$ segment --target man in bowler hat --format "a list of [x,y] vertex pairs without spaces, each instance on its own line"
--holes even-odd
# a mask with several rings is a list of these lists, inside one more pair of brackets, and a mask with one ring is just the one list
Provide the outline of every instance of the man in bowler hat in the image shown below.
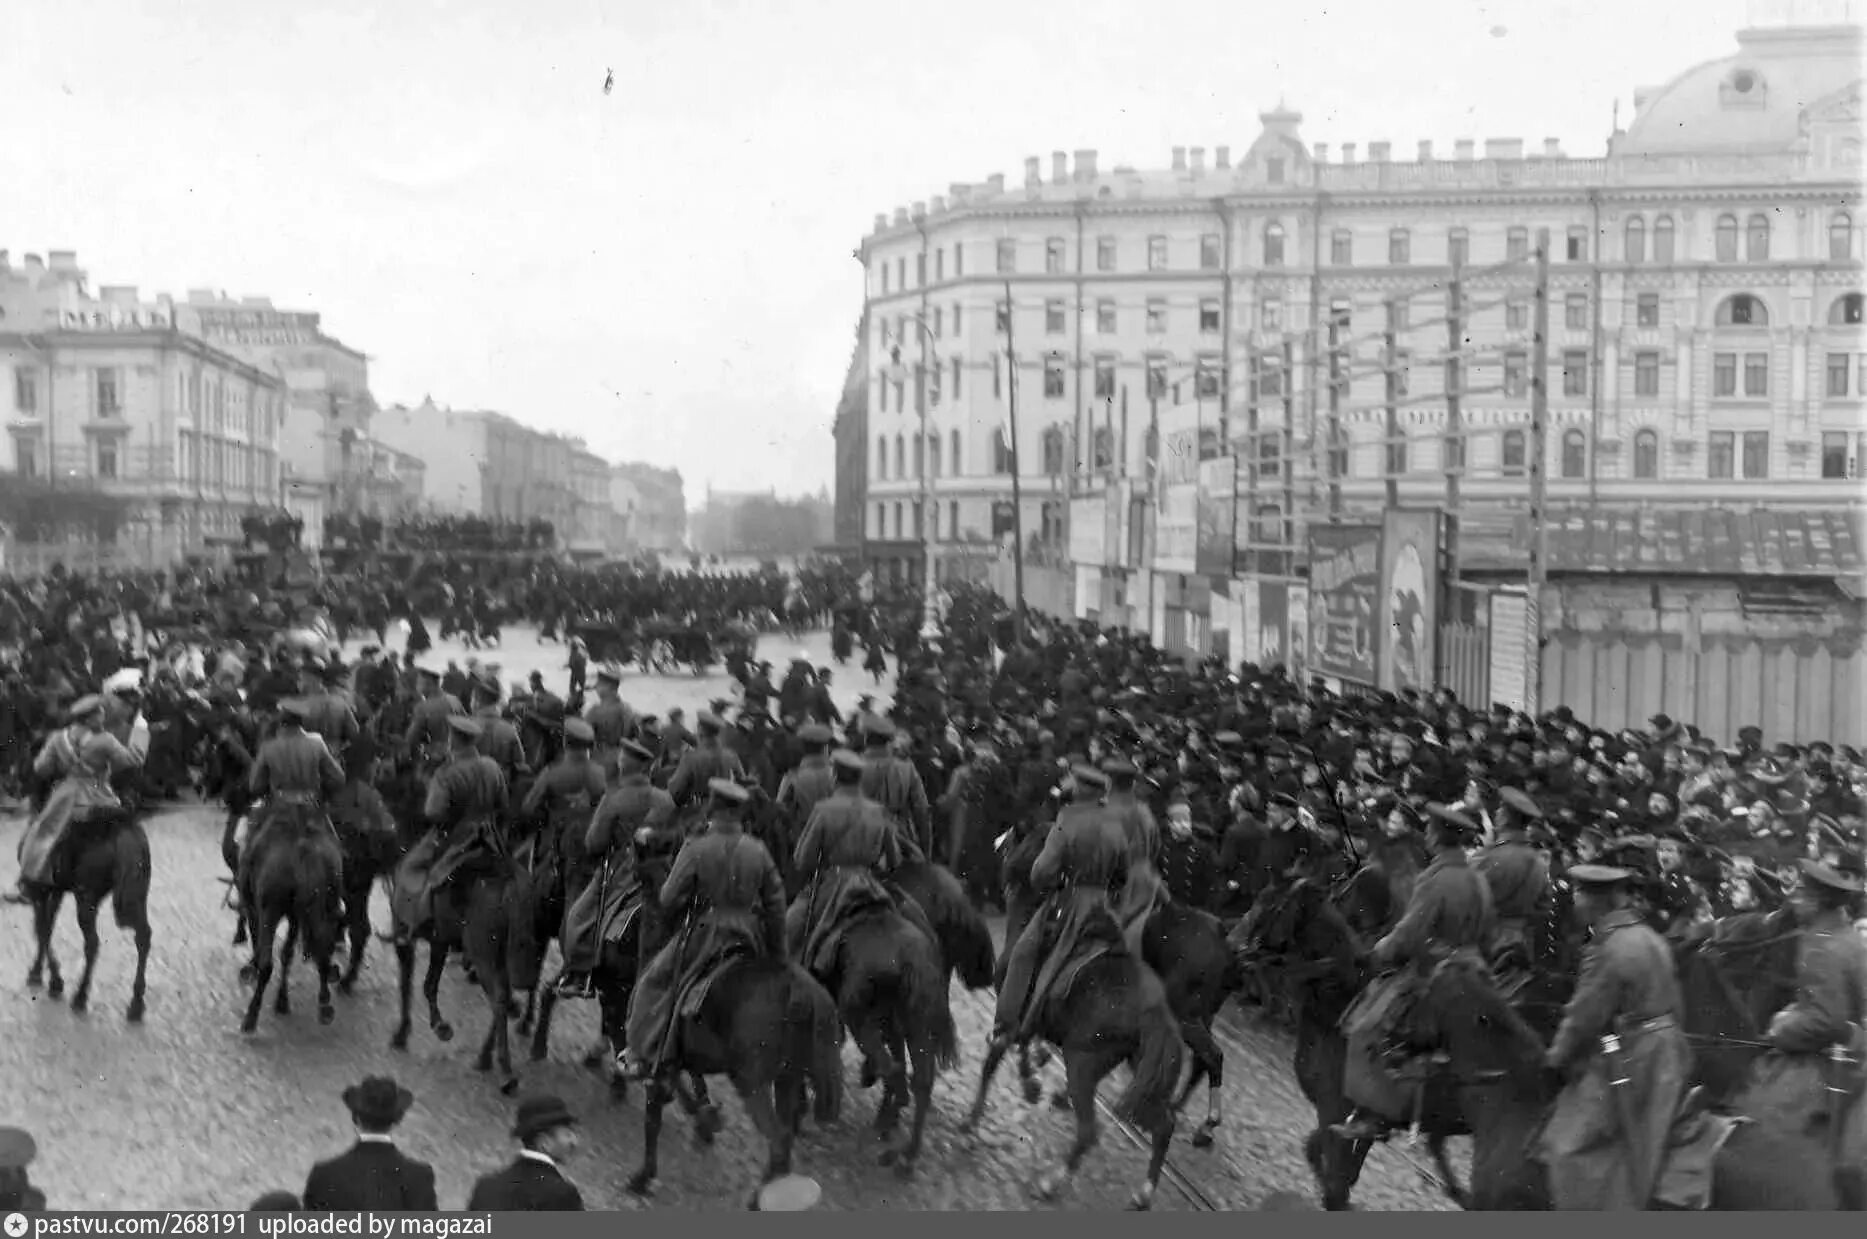
[[11,1212],[40,1212],[46,1210],[46,1197],[29,1181],[28,1168],[36,1155],[36,1143],[31,1135],[22,1129],[10,1127],[0,1127],[0,1210]]
[[509,1166],[477,1179],[465,1208],[470,1212],[543,1211],[582,1211],[585,1207],[579,1190],[561,1174],[561,1163],[574,1153],[579,1143],[576,1119],[560,1097],[540,1094],[521,1100],[512,1134],[521,1146],[517,1157]]
[[303,1195],[303,1208],[308,1211],[438,1211],[434,1169],[428,1164],[409,1157],[394,1146],[390,1133],[411,1107],[414,1096],[390,1077],[370,1077],[344,1091],[342,1097],[357,1132],[356,1144],[339,1156],[317,1164],[310,1172]]

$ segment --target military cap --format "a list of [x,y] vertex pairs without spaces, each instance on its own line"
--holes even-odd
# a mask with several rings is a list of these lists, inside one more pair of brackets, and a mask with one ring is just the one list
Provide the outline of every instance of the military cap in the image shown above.
[[370,644],[361,647],[358,654],[362,657],[368,657],[373,656],[381,652],[380,645]]
[[1848,895],[1859,894],[1862,889],[1862,883],[1817,860],[1802,858],[1798,863],[1803,879],[1837,893]]
[[1545,815],[1542,809],[1533,798],[1523,791],[1514,787],[1506,787],[1499,792],[1499,797],[1503,803],[1524,816],[1541,820]]
[[470,717],[457,715],[448,717],[447,724],[455,734],[472,739],[476,739],[481,736],[483,730],[480,724]]
[[1467,815],[1455,808],[1439,803],[1434,803],[1427,806],[1427,814],[1443,826],[1452,828],[1462,834],[1477,834],[1481,828]]
[[654,761],[654,753],[645,746],[633,740],[623,740],[618,748],[619,754],[644,763]]
[[698,729],[704,734],[715,734],[725,727],[724,721],[716,714],[711,711],[704,711],[699,714],[696,721]]
[[1102,771],[1086,763],[1078,763],[1071,766],[1070,775],[1073,780],[1080,784],[1100,788],[1107,787],[1108,780]]
[[828,726],[814,722],[805,725],[799,729],[797,734],[800,741],[805,744],[817,746],[826,746],[834,741],[834,733]]
[[36,1142],[29,1132],[16,1127],[0,1127],[0,1169],[22,1170],[29,1166],[36,1156]]
[[1132,762],[1118,758],[1104,761],[1101,765],[1101,771],[1112,779],[1133,779],[1138,777],[1139,771]]
[[502,695],[503,687],[497,675],[489,669],[483,669],[469,679],[472,690],[485,694],[497,701]]
[[839,748],[832,755],[833,764],[844,769],[859,772],[865,769],[865,764],[861,755],[852,750]]
[[892,721],[882,717],[875,717],[865,720],[864,727],[866,738],[871,741],[880,740],[891,740],[896,734],[896,728]]
[[1826,741],[1818,740],[1808,744],[1808,752],[1813,756],[1832,757],[1835,751],[1832,745]]
[[745,787],[729,779],[721,778],[709,779],[708,785],[709,791],[715,800],[735,805],[744,805],[750,801],[750,791]]
[[413,670],[421,677],[438,680],[441,678],[441,673],[428,664],[414,664]]
[[607,681],[613,684],[620,684],[623,676],[620,666],[613,662],[606,662],[596,670],[595,678],[599,681]]
[[1632,881],[1635,875],[1627,869],[1605,865],[1579,864],[1569,868],[1565,875],[1571,883],[1579,887],[1602,889],[1610,889]]
[[310,703],[303,698],[287,698],[278,703],[278,712],[286,717],[302,721],[310,714]]
[[96,694],[90,694],[79,699],[72,704],[69,711],[69,717],[77,718],[103,710],[106,704],[104,697]]
[[588,722],[582,718],[567,718],[563,726],[563,734],[567,744],[583,746],[594,745],[595,735],[594,730]]

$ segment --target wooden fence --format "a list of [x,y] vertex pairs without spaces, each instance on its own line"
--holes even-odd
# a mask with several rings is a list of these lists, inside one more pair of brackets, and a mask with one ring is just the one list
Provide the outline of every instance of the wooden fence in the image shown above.
[[[1027,609],[1066,622],[1074,622],[1074,574],[1070,569],[1034,566],[1027,563],[1024,570],[1024,593]],[[1010,603],[1016,598],[1014,564],[1007,558],[991,563],[986,580],[992,590]]]

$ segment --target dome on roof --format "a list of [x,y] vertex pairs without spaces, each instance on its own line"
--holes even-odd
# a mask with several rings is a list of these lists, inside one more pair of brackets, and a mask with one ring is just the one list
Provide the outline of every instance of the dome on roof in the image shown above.
[[1860,25],[1753,29],[1739,33],[1737,54],[1695,66],[1662,87],[1636,93],[1636,115],[1627,130],[1612,143],[1615,155],[1650,155],[1699,153],[1756,154],[1790,151],[1803,139],[1808,111],[1860,85],[1863,31]]

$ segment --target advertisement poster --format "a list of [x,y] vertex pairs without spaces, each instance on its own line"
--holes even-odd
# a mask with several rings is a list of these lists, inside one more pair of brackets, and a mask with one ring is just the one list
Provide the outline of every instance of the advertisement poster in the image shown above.
[[1073,564],[1100,567],[1105,563],[1105,502],[1099,498],[1071,500],[1069,511],[1069,555]]
[[1120,482],[1110,481],[1104,501],[1104,565],[1113,568],[1124,568],[1132,566],[1125,556],[1127,548],[1126,530],[1124,526],[1127,513],[1127,498],[1124,487]]
[[1489,601],[1489,673],[1490,695],[1493,701],[1516,711],[1531,711],[1531,688],[1528,657],[1532,636],[1528,630],[1529,609],[1527,595],[1520,590],[1492,592]]
[[1285,664],[1290,678],[1295,684],[1308,686],[1311,662],[1309,647],[1308,591],[1299,586],[1290,588],[1286,592],[1287,626],[1287,644]]
[[1229,455],[1199,461],[1198,483],[1196,553],[1196,570],[1202,575],[1230,577],[1233,568],[1236,465]]
[[1252,578],[1235,578],[1232,587],[1233,596],[1237,601],[1240,619],[1238,649],[1235,661],[1256,663],[1260,662],[1261,635],[1259,631],[1259,582]]
[[1287,601],[1290,592],[1286,583],[1280,581],[1260,581],[1257,588],[1258,604],[1258,655],[1255,661],[1258,666],[1265,669],[1282,664],[1285,660],[1286,638],[1288,623]]
[[1157,516],[1154,566],[1159,571],[1188,574],[1197,572],[1196,558],[1198,486],[1195,481],[1165,486],[1161,510]]
[[1391,510],[1385,513],[1381,541],[1381,656],[1378,661],[1383,689],[1396,692],[1406,689],[1430,691],[1436,683],[1437,605],[1441,514],[1438,510],[1416,511]]
[[1382,528],[1371,525],[1318,525],[1310,530],[1309,652],[1315,673],[1367,685],[1376,684],[1380,600]]

